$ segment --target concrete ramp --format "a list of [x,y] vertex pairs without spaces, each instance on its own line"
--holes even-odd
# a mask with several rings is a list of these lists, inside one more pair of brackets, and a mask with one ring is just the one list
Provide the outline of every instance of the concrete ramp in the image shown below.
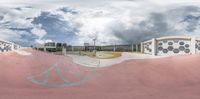
[[[44,86],[36,83],[48,84],[55,83],[61,83],[69,84],[73,78],[67,73],[78,74],[85,75],[83,74],[92,68],[85,68],[84,66],[80,66],[80,69],[77,68],[73,65],[77,65],[70,58],[37,51],[29,50],[33,55],[27,56],[17,55],[16,53],[12,53],[8,55],[0,54],[0,94],[1,92],[0,98],[5,99],[67,99],[104,99],[199,99],[200,97],[200,55],[191,55],[177,56],[162,58],[155,58],[135,60],[130,60],[108,67],[100,68],[95,71],[95,75],[91,79],[84,83],[78,85],[72,86],[59,86],[61,87]],[[63,66],[53,65],[53,67],[49,67],[54,63],[58,61],[58,59],[65,59],[61,62],[67,63],[69,70],[74,70],[77,72],[64,72]],[[30,78],[37,83],[30,82],[30,79],[26,79],[31,75],[34,75],[34,79]],[[47,76],[37,76],[34,74],[44,74]],[[80,74],[79,70],[86,70],[85,72],[81,73]],[[69,77],[69,80],[63,79]]]

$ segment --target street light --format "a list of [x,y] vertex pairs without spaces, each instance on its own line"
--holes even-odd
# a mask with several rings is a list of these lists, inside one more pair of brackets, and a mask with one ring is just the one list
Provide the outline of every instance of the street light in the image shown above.
[[96,39],[97,38],[93,39],[94,43],[94,51],[97,49],[95,47]]

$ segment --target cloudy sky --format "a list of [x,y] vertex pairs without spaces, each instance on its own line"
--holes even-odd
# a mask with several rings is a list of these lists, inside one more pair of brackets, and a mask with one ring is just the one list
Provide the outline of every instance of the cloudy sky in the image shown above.
[[73,45],[83,45],[84,42],[92,43],[92,39],[97,38],[97,45],[118,44],[128,44],[132,42],[137,43],[142,41],[147,40],[153,37],[157,37],[171,35],[185,35],[200,36],[200,0],[133,0],[0,0],[0,39],[12,41],[22,45],[41,44],[45,42],[53,41],[58,42],[66,42]]

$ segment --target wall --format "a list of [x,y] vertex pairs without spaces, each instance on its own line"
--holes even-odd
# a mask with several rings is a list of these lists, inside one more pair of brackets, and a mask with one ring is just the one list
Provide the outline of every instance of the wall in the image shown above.
[[186,54],[190,54],[199,53],[200,51],[200,39],[196,39],[195,37],[181,36],[171,36],[167,37],[163,37],[150,40],[140,43],[142,44],[141,51],[144,53],[154,55],[158,55],[160,56],[165,55],[169,55]]
[[156,46],[157,44],[156,49],[157,56],[158,55],[167,55],[182,54],[190,54],[191,52],[191,47],[190,49],[191,45],[191,41],[187,39],[167,39],[163,40],[158,40]]
[[12,49],[12,44],[4,42],[5,41],[0,41],[0,52],[11,51]]
[[148,41],[150,42],[145,42],[143,45],[144,49],[144,53],[147,54],[152,54],[152,52],[153,46],[152,41]]
[[15,50],[19,48],[20,48],[20,46],[15,44],[14,43],[3,40],[0,40],[0,52],[5,52]]
[[195,48],[197,53],[200,53],[200,40],[196,40]]

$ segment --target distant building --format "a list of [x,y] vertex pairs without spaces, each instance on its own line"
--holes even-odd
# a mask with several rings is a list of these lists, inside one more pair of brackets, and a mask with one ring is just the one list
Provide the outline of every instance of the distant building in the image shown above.
[[66,48],[67,46],[67,44],[65,43],[49,42],[48,42],[44,44],[44,51],[54,52],[58,51],[62,51],[62,48]]
[[184,54],[192,54],[199,53],[200,51],[200,39],[194,38],[196,37],[182,36],[168,36],[166,37],[154,38],[150,40],[142,42],[141,45],[141,52],[144,53],[148,54],[161,56],[165,55],[169,55]]
[[36,46],[34,46],[35,49],[43,51],[53,52],[62,51],[62,49],[67,47],[67,43],[63,43],[53,42],[48,42],[42,45],[39,45],[39,44]]
[[84,46],[89,46],[91,44],[87,43],[84,43]]
[[86,51],[90,51],[90,44],[88,43],[84,43],[84,50]]
[[[85,46],[76,46],[68,45],[65,43],[47,42],[49,43],[45,43],[44,45],[39,45],[36,47],[34,47],[35,49],[43,51],[53,52],[57,52],[65,50],[69,52],[72,51],[90,51],[90,52],[94,51],[94,45],[90,45],[89,43],[84,43],[83,45]],[[99,45],[95,46],[95,50],[100,51],[116,51],[125,52],[140,51],[140,49],[138,49],[140,46],[140,44],[128,44],[124,45],[111,45],[97,46]],[[63,49],[64,48],[66,49]]]

